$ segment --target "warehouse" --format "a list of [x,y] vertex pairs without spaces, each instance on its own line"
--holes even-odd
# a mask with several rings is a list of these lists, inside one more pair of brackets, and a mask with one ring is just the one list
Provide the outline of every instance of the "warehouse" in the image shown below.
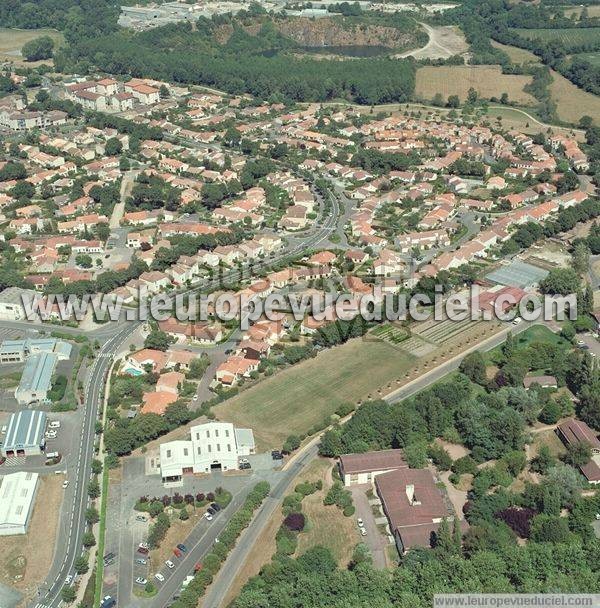
[[163,481],[177,481],[185,474],[208,473],[214,470],[234,470],[239,468],[239,457],[252,454],[255,450],[253,432],[249,429],[235,429],[231,423],[217,422],[213,422],[191,427],[191,441],[176,441],[165,443],[160,446],[160,465]]
[[6,363],[23,362],[31,355],[44,352],[57,354],[58,360],[66,360],[70,358],[72,347],[68,342],[60,341],[54,338],[44,338],[40,339],[10,340],[4,340],[0,346],[0,363]]
[[0,478],[0,536],[17,535],[26,533],[30,521],[38,485],[38,474],[31,472],[16,472]]
[[48,403],[49,401],[47,394],[51,387],[52,377],[59,357],[53,353],[41,352],[32,355],[27,358],[24,370],[17,388],[15,391],[15,397],[20,405],[27,405],[34,402]]
[[7,430],[4,442],[0,448],[0,454],[6,457],[21,456],[29,456],[41,454],[45,447],[45,434],[47,417],[45,412],[34,410],[25,410],[11,415],[7,426]]
[[18,288],[20,287],[8,287],[0,293],[0,320],[22,320],[27,318],[27,313],[23,301],[24,296],[30,305],[39,294],[33,290]]

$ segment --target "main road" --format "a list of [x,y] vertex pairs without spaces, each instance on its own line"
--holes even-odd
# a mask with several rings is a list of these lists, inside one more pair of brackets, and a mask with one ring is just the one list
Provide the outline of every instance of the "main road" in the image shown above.
[[[113,359],[141,323],[137,320],[126,321],[122,319],[117,322],[110,322],[89,335],[105,341],[91,367],[85,387],[84,412],[78,453],[70,469],[70,484],[62,506],[61,531],[50,572],[40,589],[38,597],[30,602],[31,607],[57,608],[61,603],[61,591],[68,576],[74,573],[74,563],[83,552],[82,540],[86,529],[85,512],[90,503],[87,490],[91,475],[91,466],[95,436],[95,427]],[[330,195],[331,213],[324,217],[323,204],[315,229],[289,239],[289,244],[273,256],[246,268],[256,271],[299,254],[324,242],[336,228],[340,211],[339,204],[335,196]],[[234,282],[243,276],[244,267],[234,269],[222,276],[202,281],[188,289],[185,293],[217,289],[224,280]],[[12,328],[51,330],[53,326],[24,322],[8,322],[1,323]],[[67,333],[82,333],[76,329],[68,328]],[[60,332],[66,328],[56,327]]]

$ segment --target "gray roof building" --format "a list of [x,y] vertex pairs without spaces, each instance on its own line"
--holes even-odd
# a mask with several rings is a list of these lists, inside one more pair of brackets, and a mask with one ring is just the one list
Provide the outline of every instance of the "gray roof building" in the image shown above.
[[26,405],[35,401],[47,402],[47,392],[51,389],[52,376],[59,357],[53,353],[41,352],[32,355],[27,359],[19,385],[15,391],[15,397],[20,404]]
[[45,412],[34,410],[24,410],[11,415],[7,427],[6,437],[1,449],[1,453],[5,456],[11,456],[19,454],[28,455],[39,454],[44,447],[45,443],[44,435],[46,428],[47,416]]

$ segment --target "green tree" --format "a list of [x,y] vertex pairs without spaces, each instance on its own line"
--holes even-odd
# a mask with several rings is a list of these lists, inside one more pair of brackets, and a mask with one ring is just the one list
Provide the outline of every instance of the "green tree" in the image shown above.
[[574,467],[580,467],[588,463],[592,457],[592,453],[590,444],[586,442],[579,442],[571,444],[567,447],[567,452],[564,458],[564,461]]
[[89,548],[95,545],[96,541],[94,535],[91,531],[89,531],[84,534],[83,539],[83,546],[87,548]]
[[540,282],[540,288],[544,294],[552,294],[567,295],[572,293],[576,293],[579,288],[580,281],[576,271],[571,268],[553,268],[545,278]]
[[166,351],[169,347],[172,341],[170,337],[164,332],[160,330],[153,329],[146,338],[144,342],[144,347],[146,348],[158,350],[162,351]]
[[43,37],[36,38],[24,44],[21,50],[23,57],[28,61],[37,61],[51,58],[54,47],[54,41],[48,36],[41,36]]
[[486,382],[486,366],[482,354],[478,351],[465,355],[458,369],[472,381],[483,386]]
[[105,154],[109,156],[115,156],[120,155],[123,148],[122,142],[116,138],[109,138],[105,144]]
[[75,560],[74,567],[76,574],[83,574],[87,572],[89,568],[88,557],[89,555],[85,554],[80,556]]
[[86,254],[78,254],[75,258],[75,263],[79,266],[83,268],[91,268],[93,264],[93,261],[90,255]]
[[76,592],[74,588],[70,586],[63,586],[60,593],[62,601],[68,604],[72,603],[76,598]]

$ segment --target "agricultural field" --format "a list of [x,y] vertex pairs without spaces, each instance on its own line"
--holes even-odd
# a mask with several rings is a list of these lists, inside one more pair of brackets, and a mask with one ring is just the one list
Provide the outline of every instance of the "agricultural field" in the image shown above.
[[510,100],[521,105],[537,105],[537,100],[523,91],[523,87],[531,82],[531,76],[525,75],[502,75],[500,66],[426,66],[417,70],[415,94],[418,99],[432,100],[438,92],[446,99],[451,95],[457,95],[462,101],[466,100],[469,88],[474,88],[482,98],[488,99],[492,97],[498,98],[506,91]]
[[554,80],[550,87],[551,97],[557,104],[557,112],[560,119],[567,122],[577,123],[583,115],[588,115],[594,118],[595,124],[600,124],[600,97],[584,91],[556,72],[551,72]]
[[384,341],[367,337],[350,340],[346,344],[323,351],[316,357],[282,371],[213,408],[217,419],[231,422],[236,426],[253,428],[259,451],[280,447],[290,434],[304,434],[317,424],[330,417],[341,404],[364,399],[373,391],[402,376],[416,362],[414,356]]
[[385,340],[393,344],[398,344],[408,338],[408,332],[404,329],[391,324],[385,324],[377,327],[371,331],[371,334],[383,340]]
[[[575,15],[579,18],[583,10],[582,5],[577,7],[569,7],[564,9],[564,15],[568,17]],[[589,17],[600,17],[600,5],[596,5],[592,6],[587,6],[587,12]]]
[[521,63],[534,62],[539,63],[539,58],[533,53],[525,49],[509,45],[507,45],[491,40],[492,46],[506,52],[513,63]]
[[557,40],[561,42],[567,49],[574,46],[591,43],[598,43],[600,40],[600,28],[576,28],[554,29],[534,29],[514,28],[512,31],[528,39],[537,39],[547,42]]
[[[61,45],[64,40],[62,34],[56,30],[48,29],[24,30],[0,28],[0,60],[24,64],[20,51],[24,44],[36,38],[44,36],[50,36],[54,41],[56,47]],[[36,65],[41,62],[28,63],[27,65]]]

